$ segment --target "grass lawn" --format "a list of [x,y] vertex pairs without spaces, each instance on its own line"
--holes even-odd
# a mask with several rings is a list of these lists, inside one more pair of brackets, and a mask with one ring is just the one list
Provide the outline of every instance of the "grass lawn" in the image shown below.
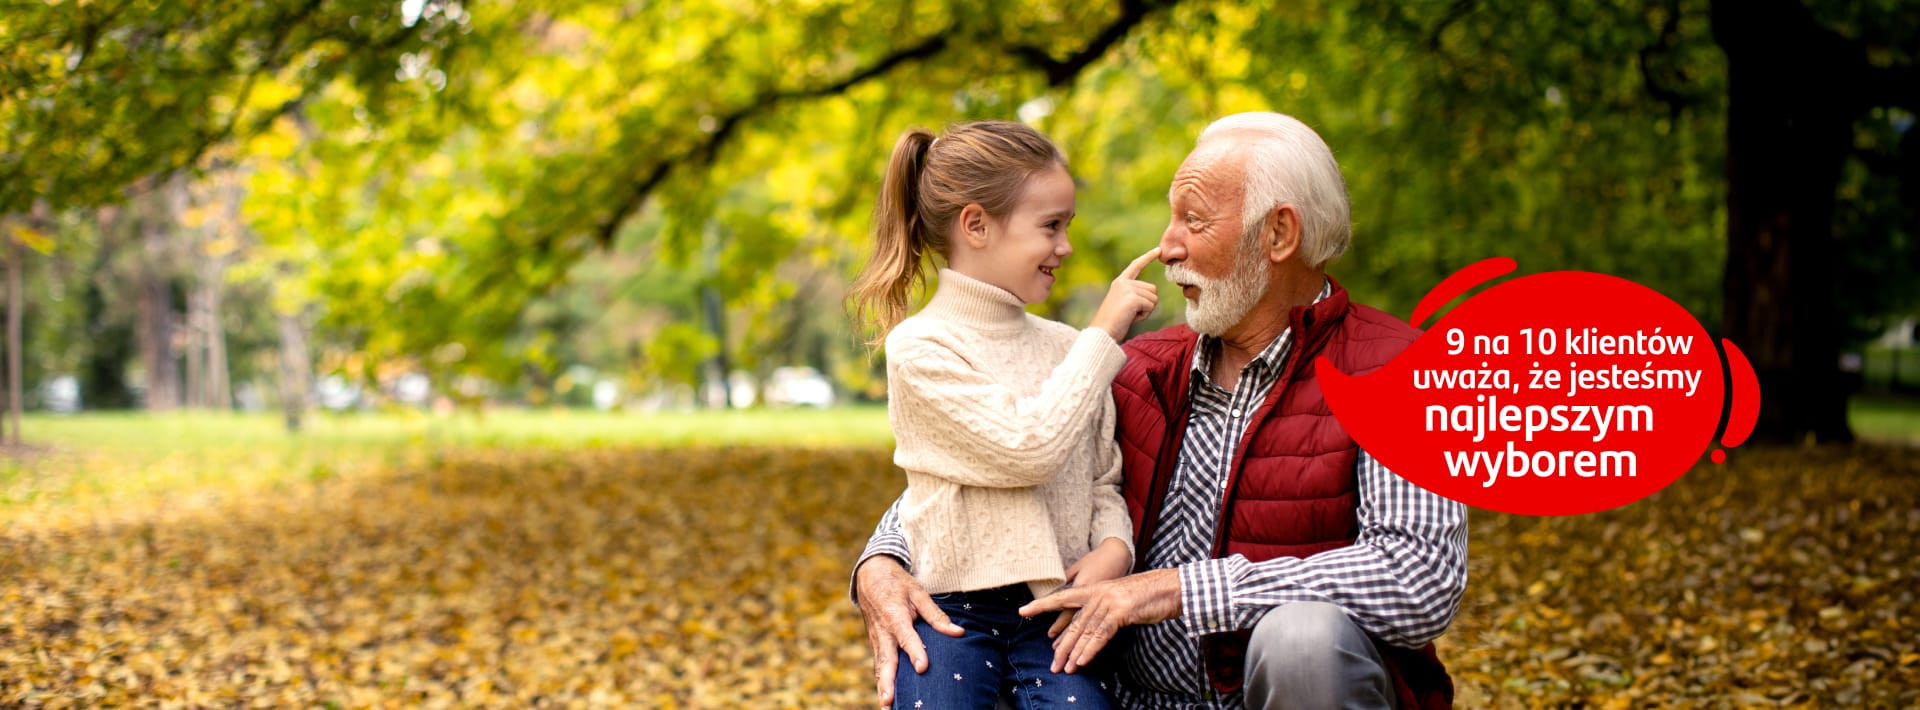
[[1868,440],[1910,445],[1920,445],[1920,400],[1908,397],[1859,395],[1852,398],[1849,403],[1850,423],[1859,437]]
[[760,444],[819,446],[883,444],[891,441],[884,405],[827,409],[698,410],[683,412],[636,413],[549,409],[500,409],[479,413],[432,415],[416,412],[381,413],[311,414],[298,434],[289,434],[277,414],[162,413],[109,413],[74,416],[40,415],[26,417],[25,428],[29,441],[67,448],[105,448],[128,452],[193,451],[243,446],[287,449],[376,450],[410,446],[607,447]]
[[175,414],[120,413],[28,416],[23,426],[29,446],[25,455],[0,460],[0,512],[32,501],[97,502],[191,495],[211,488],[273,486],[334,477],[349,469],[414,464],[453,450],[500,449],[577,451],[612,448],[722,447],[747,445],[813,448],[884,447],[892,444],[884,405],[844,408],[643,413],[508,409],[443,416],[414,413],[311,414],[299,433],[288,433],[278,416],[266,414],[179,413]]

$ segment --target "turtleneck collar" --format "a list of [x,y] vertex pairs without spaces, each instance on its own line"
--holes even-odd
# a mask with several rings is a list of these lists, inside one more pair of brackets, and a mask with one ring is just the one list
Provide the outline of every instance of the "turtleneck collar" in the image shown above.
[[938,273],[939,282],[935,293],[921,313],[985,330],[1008,330],[1026,327],[1025,304],[1015,295],[1004,289],[970,277],[949,268],[941,268]]

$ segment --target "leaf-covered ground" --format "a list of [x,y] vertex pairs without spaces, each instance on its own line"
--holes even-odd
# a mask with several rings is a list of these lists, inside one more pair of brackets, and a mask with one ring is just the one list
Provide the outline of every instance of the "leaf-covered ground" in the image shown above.
[[1727,465],[1702,464],[1665,490],[1645,500],[1609,512],[1569,518],[1534,518],[1475,512],[1470,522],[1470,580],[1459,619],[1442,644],[1442,655],[1458,678],[1463,705],[1587,703],[1611,707],[1666,705],[1920,707],[1920,469],[1914,449],[1730,450]]
[[[129,501],[0,507],[0,706],[783,707],[862,707],[872,697],[858,616],[845,599],[846,572],[873,520],[902,483],[884,449],[481,450],[414,455],[251,487],[222,485]],[[1920,470],[1905,450],[1736,451],[1726,466],[1704,465],[1656,497],[1609,513],[1555,520],[1475,513],[1472,522],[1472,577],[1460,619],[1440,644],[1466,706],[1920,706],[1919,604]]]

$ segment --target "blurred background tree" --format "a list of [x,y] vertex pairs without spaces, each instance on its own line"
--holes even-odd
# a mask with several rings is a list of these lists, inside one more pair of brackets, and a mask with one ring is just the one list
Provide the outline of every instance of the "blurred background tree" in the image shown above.
[[292,426],[310,401],[726,406],[795,365],[825,373],[843,397],[881,397],[883,372],[850,329],[840,302],[869,245],[868,214],[887,151],[902,129],[980,118],[1019,118],[1060,141],[1082,186],[1073,258],[1045,314],[1084,320],[1116,269],[1159,238],[1169,177],[1206,122],[1237,110],[1279,110],[1307,120],[1336,148],[1354,201],[1355,248],[1332,272],[1361,299],[1400,314],[1445,274],[1488,255],[1514,256],[1526,270],[1587,269],[1635,279],[1671,296],[1745,349],[1764,376],[1763,437],[1848,439],[1841,357],[1917,306],[1912,132],[1919,16],[1914,2],[1634,1],[1400,3],[1132,1],[1114,3],[626,2],[555,0],[477,5],[432,1],[315,0],[220,9],[111,3],[10,5],[0,13],[0,213],[14,222],[15,266],[26,280],[23,379],[34,393],[65,374],[91,406],[283,407]]

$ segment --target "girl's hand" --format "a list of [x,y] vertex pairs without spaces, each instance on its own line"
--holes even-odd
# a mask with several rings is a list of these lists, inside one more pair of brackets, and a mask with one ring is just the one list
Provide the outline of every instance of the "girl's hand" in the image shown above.
[[1138,280],[1139,275],[1146,265],[1156,260],[1161,250],[1157,247],[1131,262],[1113,283],[1107,296],[1092,319],[1090,326],[1104,329],[1117,344],[1125,338],[1131,326],[1149,316],[1157,305],[1158,291],[1154,285]]
[[[1127,574],[1131,567],[1132,559],[1125,543],[1116,538],[1106,538],[1100,545],[1069,567],[1065,573],[1066,585],[1083,586],[1118,578]],[[1057,637],[1073,619],[1073,610],[1069,609],[1061,612],[1049,631],[1049,637]]]
[[1124,576],[1131,569],[1132,557],[1125,543],[1118,538],[1108,537],[1101,544],[1070,566],[1065,574],[1067,583],[1083,586]]

